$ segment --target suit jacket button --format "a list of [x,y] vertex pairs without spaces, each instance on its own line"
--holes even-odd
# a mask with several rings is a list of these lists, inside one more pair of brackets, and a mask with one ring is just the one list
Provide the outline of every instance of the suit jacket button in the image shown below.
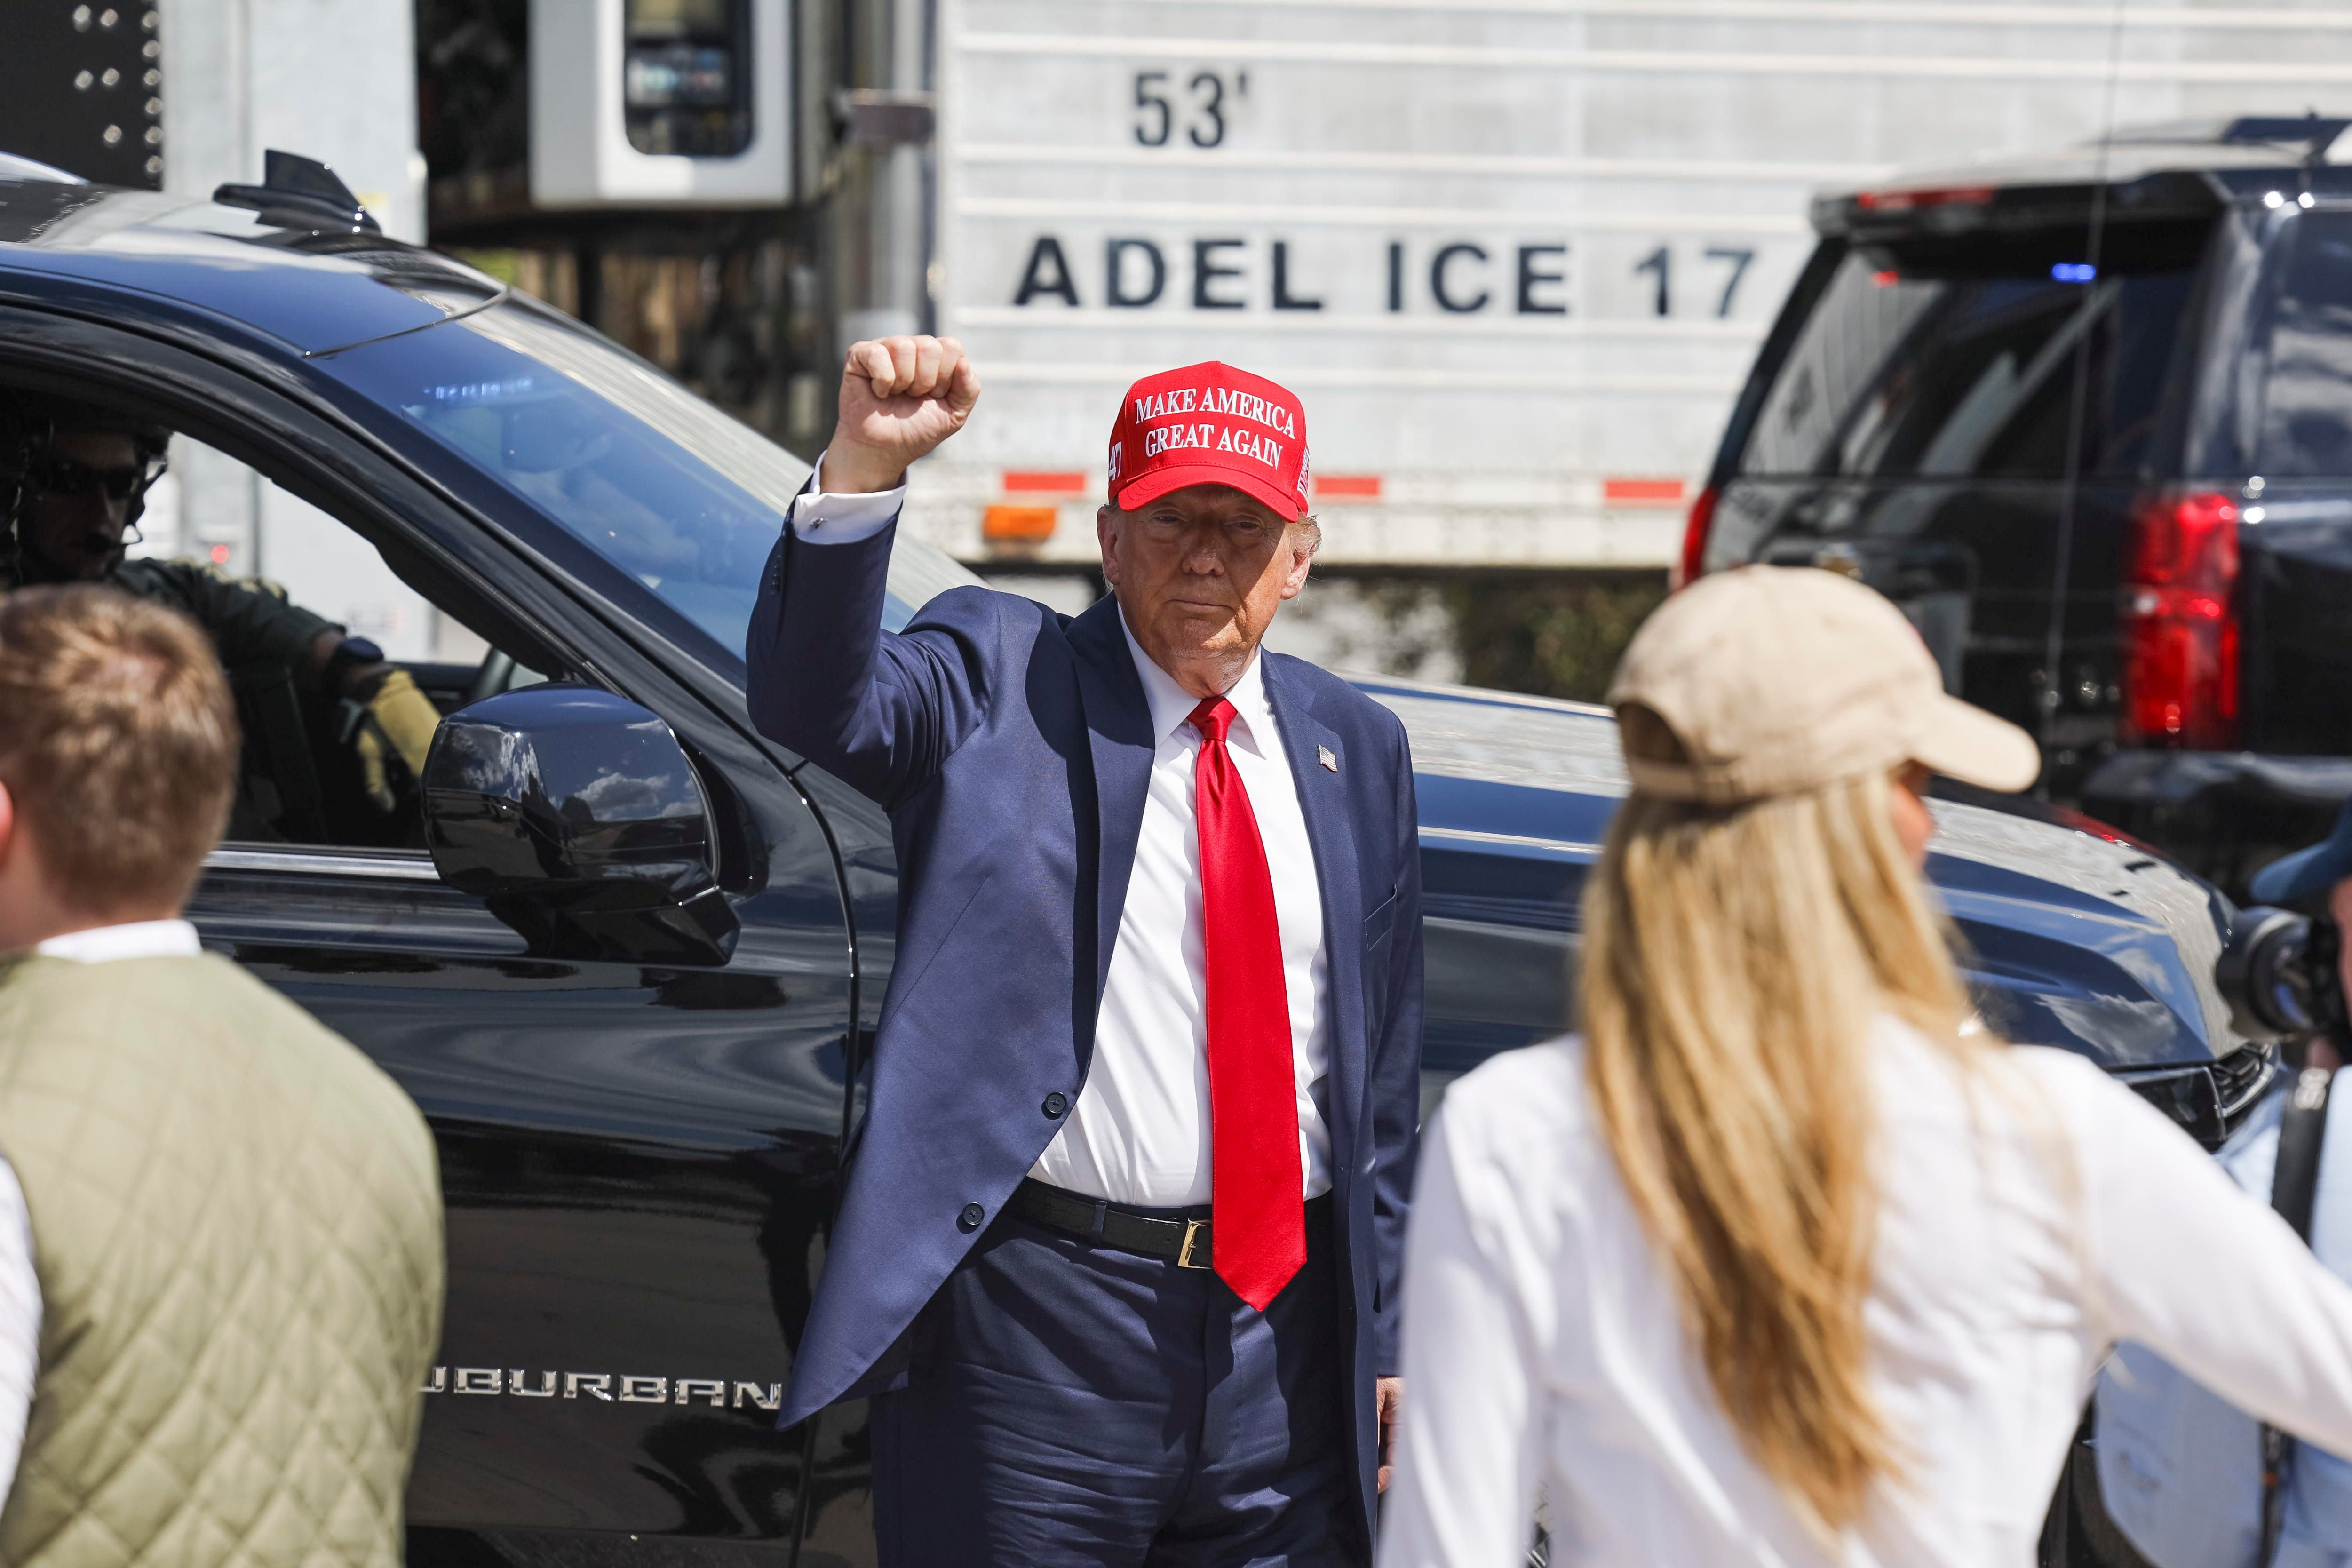
[[961,1229],[967,1233],[978,1230],[984,1217],[984,1210],[979,1204],[968,1204],[961,1210],[958,1217],[958,1223]]
[[1043,1102],[1042,1108],[1045,1115],[1050,1119],[1060,1119],[1068,1109],[1068,1100],[1065,1095],[1057,1091],[1049,1094]]

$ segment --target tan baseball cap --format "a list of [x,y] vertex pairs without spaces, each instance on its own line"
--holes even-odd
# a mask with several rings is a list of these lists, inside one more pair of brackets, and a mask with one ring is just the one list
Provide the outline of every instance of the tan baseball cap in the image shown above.
[[1885,596],[1849,579],[1821,569],[1751,566],[1709,575],[1668,599],[1639,629],[1620,665],[1608,699],[1622,715],[1630,704],[1648,709],[1670,732],[1687,760],[1675,762],[1627,753],[1628,771],[1638,791],[1671,799],[1725,805],[1798,791],[1912,762],[1978,787],[2011,793],[2030,786],[2041,769],[2039,747],[2022,729],[1946,694],[1937,665],[1913,626]]

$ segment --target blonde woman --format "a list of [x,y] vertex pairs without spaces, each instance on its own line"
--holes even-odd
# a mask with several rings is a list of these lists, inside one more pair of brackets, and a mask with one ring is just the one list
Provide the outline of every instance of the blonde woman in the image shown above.
[[1580,1035],[1500,1058],[1454,1085],[1423,1151],[1404,1277],[1405,1408],[1381,1568],[1508,1568],[1523,1560],[1538,1490],[1549,1499],[1554,1563],[1686,1568],[1722,1564],[1963,1564],[2026,1568],[2090,1378],[2116,1340],[2145,1342],[2248,1410],[2336,1452],[2352,1452],[2352,1293],[2161,1115],[2077,1058],[1998,1044],[1965,1026],[1969,1008],[1921,873],[1932,822],[1920,795],[1930,771],[2005,791],[2031,783],[2039,756],[2023,731],[1944,695],[1934,661],[1896,610],[1872,591],[1820,571],[1754,568],[1708,578],[1663,606],[1633,640],[1612,693],[1633,786],[1586,892]]

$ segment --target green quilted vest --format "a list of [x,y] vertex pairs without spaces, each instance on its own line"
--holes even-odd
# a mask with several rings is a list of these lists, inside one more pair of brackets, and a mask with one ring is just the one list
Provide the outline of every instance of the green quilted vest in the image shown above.
[[39,1368],[23,1456],[0,1522],[0,1563],[9,1568],[392,1568],[402,1560],[402,1498],[420,1413],[419,1387],[438,1339],[445,1270],[436,1153],[422,1117],[400,1089],[358,1051],[231,963],[211,955],[83,963],[29,957],[0,969],[0,1144],[26,1194],[43,1304]]

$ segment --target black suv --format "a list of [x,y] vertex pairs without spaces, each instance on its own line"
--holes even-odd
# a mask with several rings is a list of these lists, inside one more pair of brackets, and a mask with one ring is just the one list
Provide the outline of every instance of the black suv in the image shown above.
[[1685,536],[1682,575],[1749,561],[1824,565],[1862,578],[1904,606],[1943,664],[1948,687],[2040,735],[2052,792],[2166,847],[2229,887],[2280,849],[2320,837],[2352,778],[2352,120],[2315,118],[2151,128],[2049,157],[1934,172],[1814,202],[1819,242],[1750,374]]
[[[178,518],[153,494],[142,523],[234,571],[257,564],[298,601],[368,629],[446,713],[419,790],[381,811],[359,784],[344,718],[268,669],[241,670],[247,794],[277,807],[215,853],[189,910],[208,948],[230,954],[354,1042],[413,1095],[435,1131],[448,1214],[448,1306],[407,1500],[412,1562],[441,1564],[772,1563],[838,1568],[874,1561],[864,1405],[851,1402],[782,1433],[772,1425],[818,1271],[842,1153],[862,1109],[860,1062],[891,973],[897,876],[889,824],[876,805],[758,734],[747,719],[741,648],[761,565],[807,468],[583,327],[473,269],[382,237],[326,172],[297,162],[212,204],[72,184],[0,163],[0,395],[109,405],[169,429]],[[1970,950],[1970,981],[1989,1023],[2008,1038],[2074,1049],[2115,1073],[2211,1147],[2261,1094],[2274,1059],[2234,1033],[2210,973],[2231,910],[2208,885],[2086,825],[1941,803],[1929,871]],[[1358,683],[1403,719],[1413,746],[1425,895],[1424,1103],[1482,1058],[1558,1033],[1568,1016],[1580,888],[1626,782],[1610,715],[1570,703],[1368,679]],[[971,575],[918,539],[899,538],[885,624]],[[205,527],[215,503],[258,512],[263,553]]]

